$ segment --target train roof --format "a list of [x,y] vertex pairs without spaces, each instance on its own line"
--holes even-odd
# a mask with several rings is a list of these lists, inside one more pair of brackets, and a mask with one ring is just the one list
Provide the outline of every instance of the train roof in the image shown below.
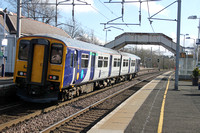
[[74,48],[87,50],[97,52],[112,54],[116,55],[120,55],[119,52],[109,48],[105,48],[105,47],[89,43],[73,39],[58,35],[50,34],[43,34],[41,35],[30,35],[34,37],[35,37],[39,36],[37,37],[44,37],[56,39],[61,41],[65,43],[66,46]]
[[140,61],[141,58],[133,54],[124,52],[120,52],[120,54],[124,55],[122,56],[127,56],[132,57],[136,59],[139,59]]
[[32,35],[30,36],[37,37],[44,37],[56,39],[61,41],[65,43],[65,45],[73,48],[81,49],[97,52],[112,54],[116,55],[120,55],[132,57],[138,59],[139,59],[141,58],[133,54],[123,52],[114,50],[109,48],[105,48],[105,47],[89,43],[77,40],[62,36],[54,34],[41,34],[39,35]]

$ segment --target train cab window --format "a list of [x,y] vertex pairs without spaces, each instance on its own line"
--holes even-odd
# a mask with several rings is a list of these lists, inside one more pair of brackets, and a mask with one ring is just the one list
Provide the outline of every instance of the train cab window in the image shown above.
[[100,56],[98,58],[98,67],[102,67],[103,65],[103,58],[104,57]]
[[108,57],[104,57],[104,67],[107,67],[108,65]]
[[88,67],[89,55],[87,54],[82,54],[81,59],[81,67],[83,68],[87,68]]
[[28,40],[21,40],[19,46],[19,51],[18,56],[19,60],[27,60],[28,58],[28,53],[30,45],[30,41]]
[[62,62],[63,48],[63,46],[64,45],[55,43],[51,45],[51,53],[50,62],[53,64],[61,64]]

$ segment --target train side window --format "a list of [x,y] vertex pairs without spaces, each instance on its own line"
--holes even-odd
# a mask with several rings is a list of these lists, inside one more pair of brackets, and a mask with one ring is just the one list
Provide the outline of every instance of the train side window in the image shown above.
[[123,61],[123,67],[125,67],[126,63],[124,58]]
[[114,67],[120,67],[120,59],[118,58],[114,58]]
[[127,67],[128,65],[128,59],[123,59],[123,67]]
[[87,54],[82,54],[81,59],[81,67],[83,68],[87,68],[88,66],[89,55]]
[[128,59],[126,59],[126,67],[128,67]]
[[114,67],[117,67],[117,58],[114,58]]
[[61,64],[62,62],[63,49],[63,45],[61,44],[55,43],[51,45],[51,52],[50,63],[55,64]]
[[73,53],[71,53],[70,58],[70,67],[73,67]]
[[135,66],[135,61],[133,60],[131,60],[131,66]]
[[78,58],[77,60],[77,54],[75,52],[74,57],[74,67],[76,67],[77,62]]
[[104,67],[107,67],[108,65],[108,57],[104,57]]
[[21,40],[19,46],[18,58],[21,60],[28,60],[28,54],[30,45],[30,41],[28,40]]
[[104,57],[100,56],[98,58],[98,67],[102,67],[103,65],[103,58]]
[[116,66],[120,67],[120,62],[121,62],[119,58],[118,61],[118,65]]

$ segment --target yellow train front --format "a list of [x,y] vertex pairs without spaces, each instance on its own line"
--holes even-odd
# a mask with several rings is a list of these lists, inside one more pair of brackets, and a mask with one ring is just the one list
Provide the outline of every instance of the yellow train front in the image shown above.
[[54,101],[58,99],[58,95],[60,91],[63,86],[63,78],[64,70],[65,56],[67,51],[66,50],[66,45],[61,41],[53,38],[45,37],[33,36],[29,36],[27,37],[21,37],[17,42],[16,51],[15,66],[14,77],[14,81],[16,84],[18,90],[17,91],[17,95],[21,97],[23,99],[27,101],[36,102],[43,102]]

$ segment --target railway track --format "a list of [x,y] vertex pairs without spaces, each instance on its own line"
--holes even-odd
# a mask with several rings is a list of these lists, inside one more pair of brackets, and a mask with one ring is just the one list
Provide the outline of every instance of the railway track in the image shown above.
[[45,129],[40,132],[41,133],[49,133],[47,132],[55,133],[59,133],[66,132],[73,133],[86,132],[99,121],[109,113],[113,110],[119,105],[132,95],[143,86],[152,80],[155,76],[156,75],[154,75],[149,78],[141,80],[140,82],[133,86],[129,86],[101,100],[70,116],[64,119]]
[[[17,126],[22,126],[23,130],[18,130],[18,132],[25,132],[27,128],[28,132],[38,132],[48,125],[48,126],[63,118],[58,118],[57,120],[53,120],[53,122],[49,120],[51,122],[47,122],[48,124],[40,124],[38,125],[43,125],[45,126],[37,127],[38,123],[36,122],[31,125],[31,127],[25,127],[23,128],[24,125],[23,125],[25,122],[25,125],[31,121],[35,121],[31,119],[45,119],[42,117],[46,117],[46,119],[51,119],[52,116],[59,115],[63,117],[67,117],[75,113],[80,111],[81,109],[86,107],[88,105],[82,105],[82,103],[91,103],[88,101],[98,101],[98,99],[94,98],[92,98],[96,100],[85,100],[85,98],[90,99],[87,97],[96,97],[92,95],[97,95],[101,93],[106,93],[102,95],[106,95],[105,94],[109,95],[109,93],[113,93],[110,88],[117,88],[120,90],[121,89],[120,86],[122,86],[124,84],[133,84],[129,82],[124,82],[120,83],[111,87],[107,87],[107,88],[96,91],[92,93],[88,94],[82,96],[60,104],[51,106],[47,108],[38,109],[35,111],[36,110],[32,110],[28,113],[30,114],[25,114],[19,118],[16,118],[11,120],[7,120],[7,122],[1,123],[0,127],[0,131],[7,132],[12,132],[10,131],[17,132],[16,127]],[[139,78],[134,78],[136,79],[130,82],[136,82],[134,81],[138,80],[143,79],[142,77],[137,77]],[[52,113],[49,118],[47,115],[49,114]],[[34,126],[38,128],[34,130]],[[0,117],[2,118],[2,116],[0,113]],[[17,116],[20,114],[16,114]],[[118,89],[114,90],[116,91]]]
[[19,102],[20,103],[16,102],[18,103],[14,103],[0,106],[0,114],[1,112],[5,112],[5,111],[10,109],[13,108],[17,107],[23,104]]

